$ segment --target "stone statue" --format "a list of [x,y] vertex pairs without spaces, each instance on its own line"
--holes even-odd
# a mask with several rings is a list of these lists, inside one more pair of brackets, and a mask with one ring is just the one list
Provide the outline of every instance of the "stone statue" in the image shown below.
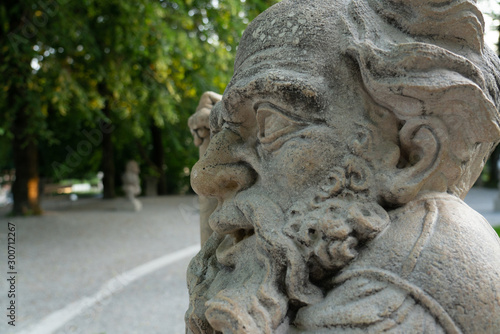
[[[202,157],[208,146],[210,139],[209,115],[214,105],[221,100],[222,96],[219,94],[212,92],[206,92],[201,96],[200,101],[195,113],[188,119],[188,125],[193,136],[195,145],[199,147],[199,156]],[[217,205],[217,201],[215,198],[211,198],[201,195],[199,196],[200,218],[200,234],[201,244],[203,245],[213,232],[208,223],[209,217],[215,209]]]
[[500,63],[495,54],[483,45],[483,17],[471,0],[284,0],[257,17],[244,33],[236,56],[234,76],[210,116],[211,141],[204,155],[191,171],[192,186],[199,195],[218,199],[218,206],[208,220],[214,232],[188,267],[190,303],[186,316],[187,333],[500,333],[500,240],[486,220],[462,201],[481,171],[488,156],[500,139],[499,104]]
[[138,165],[136,161],[131,160],[127,162],[126,166],[126,170],[122,177],[123,186],[122,187],[128,200],[131,202],[135,211],[140,211],[142,208],[142,203],[135,197],[141,193],[141,189],[139,176],[140,170]]

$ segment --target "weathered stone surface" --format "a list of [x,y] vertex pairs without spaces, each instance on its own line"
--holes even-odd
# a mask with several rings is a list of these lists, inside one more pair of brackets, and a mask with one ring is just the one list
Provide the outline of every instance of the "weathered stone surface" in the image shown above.
[[141,189],[139,176],[140,170],[138,165],[136,161],[131,160],[127,162],[126,166],[126,170],[122,177],[123,186],[122,187],[127,198],[131,203],[135,211],[140,211],[142,208],[142,203],[135,197],[141,193]]
[[191,183],[197,194],[218,199],[218,206],[208,220],[214,232],[188,267],[190,305],[186,318],[187,333],[499,333],[500,325],[500,241],[485,219],[461,201],[477,178],[489,154],[500,139],[498,108],[499,102],[500,63],[494,53],[483,46],[483,20],[473,1],[423,0],[285,0],[259,16],[246,30],[238,49],[234,76],[210,115],[211,140],[205,153],[192,170]]

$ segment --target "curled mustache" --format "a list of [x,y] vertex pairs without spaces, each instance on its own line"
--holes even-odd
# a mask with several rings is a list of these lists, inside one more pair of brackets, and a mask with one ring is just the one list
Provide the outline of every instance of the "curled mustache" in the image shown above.
[[[320,301],[323,297],[322,291],[310,282],[307,264],[291,239],[281,233],[281,229],[285,223],[285,216],[281,208],[267,197],[259,194],[250,193],[246,191],[236,195],[235,203],[247,220],[251,221],[256,235],[254,248],[244,250],[249,254],[243,254],[241,258],[250,259],[255,262],[254,266],[260,269],[250,271],[251,275],[245,278],[243,284],[234,285],[222,290],[204,304],[207,308],[205,314],[207,320],[215,330],[225,333],[273,333],[286,332],[287,324],[287,315],[290,299],[301,305],[308,305]],[[281,285],[286,286],[286,293],[281,292]],[[248,262],[245,266],[248,273]],[[233,272],[237,274],[238,268]]]
[[282,227],[285,226],[285,215],[280,207],[269,198],[259,194],[245,194],[244,199],[239,196],[236,197],[237,206],[241,209],[247,219],[251,220],[255,228],[255,234],[259,236],[257,239],[258,249],[266,252],[266,258],[273,258],[279,261],[278,265],[280,273],[276,272],[276,274],[284,274],[287,294],[289,299],[294,299],[301,304],[308,305],[315,303],[323,299],[323,292],[309,281],[308,267],[300,252],[292,240],[282,233]]

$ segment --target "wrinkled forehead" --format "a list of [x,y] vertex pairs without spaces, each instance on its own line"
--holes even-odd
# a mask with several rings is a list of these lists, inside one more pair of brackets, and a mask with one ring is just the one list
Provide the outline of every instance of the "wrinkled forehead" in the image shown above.
[[320,66],[316,66],[310,59],[309,54],[304,54],[299,58],[288,57],[290,53],[286,53],[287,57],[283,57],[282,49],[276,48],[271,48],[253,55],[236,71],[226,89],[222,101],[228,111],[235,112],[239,110],[238,106],[245,100],[256,103],[261,100],[274,100],[276,105],[284,104],[280,106],[292,105],[304,110],[320,112],[325,110],[330,90],[330,85],[323,74]]
[[234,100],[230,96],[258,95],[273,91],[288,101],[318,110],[323,109],[328,95],[345,81],[348,72],[341,58],[347,47],[345,28],[342,22],[346,9],[345,0],[324,0],[320,1],[302,0],[284,0],[258,16],[249,26],[241,40],[236,57],[234,74],[224,93],[224,101]]
[[317,57],[308,57],[310,61],[320,62],[344,49],[343,35],[346,31],[341,19],[347,14],[347,4],[350,0],[284,0],[270,8],[256,18],[249,26],[242,37],[235,60],[235,72],[252,56],[268,49],[278,49],[282,50],[281,54],[276,54],[272,56],[297,59],[301,57],[303,52],[313,53]]

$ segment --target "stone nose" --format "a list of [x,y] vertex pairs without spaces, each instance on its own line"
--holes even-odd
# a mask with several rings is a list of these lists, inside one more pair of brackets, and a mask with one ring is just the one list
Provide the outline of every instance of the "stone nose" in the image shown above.
[[200,195],[210,197],[215,197],[219,199],[223,199],[230,195],[247,188],[255,182],[256,174],[254,171],[244,160],[242,149],[243,143],[240,137],[229,129],[224,129],[212,138],[205,153],[193,167],[191,175],[191,185],[195,192]]

